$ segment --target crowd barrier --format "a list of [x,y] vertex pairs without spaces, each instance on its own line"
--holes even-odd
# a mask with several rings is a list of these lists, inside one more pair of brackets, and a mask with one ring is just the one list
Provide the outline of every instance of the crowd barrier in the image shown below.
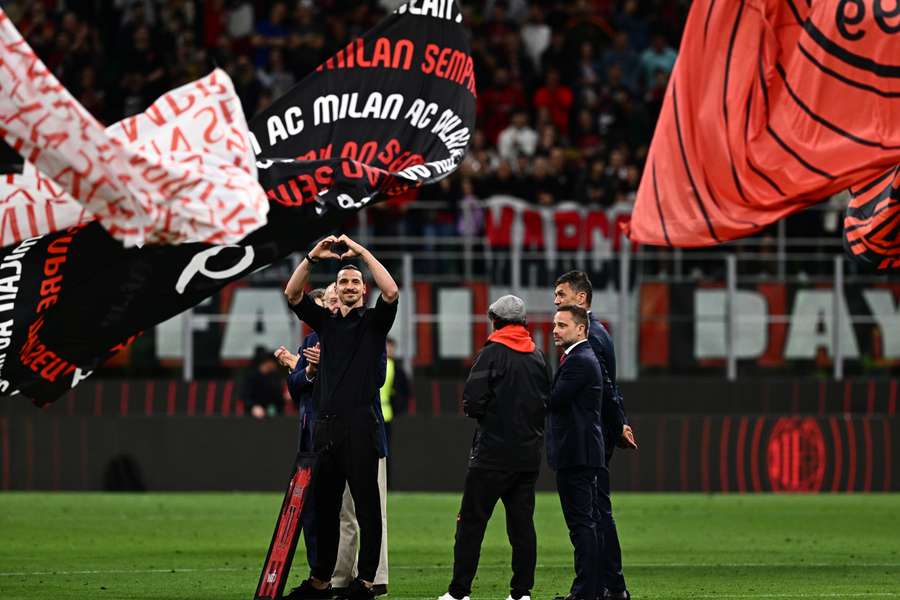
[[[785,492],[867,492],[900,490],[900,475],[893,451],[900,434],[900,422],[896,415],[896,380],[868,380],[838,382],[791,380],[739,384],[706,380],[649,381],[624,384],[623,389],[640,448],[637,452],[617,451],[611,465],[613,488],[622,491]],[[38,409],[19,398],[0,401],[0,490],[92,490],[115,489],[179,490],[280,490],[288,477],[296,444],[297,418],[291,414],[259,421],[247,416],[231,382],[97,381],[84,384],[50,408]],[[475,422],[459,414],[460,381],[419,381],[410,413],[394,419],[390,467],[392,488],[398,490],[461,491]],[[538,488],[553,490],[553,475],[544,464]]]
[[[848,413],[863,415],[883,414],[894,416],[897,411],[900,380],[893,378],[862,378],[837,381],[806,378],[760,379],[731,382],[714,378],[655,378],[619,383],[629,414],[807,414],[819,416]],[[239,384],[233,380],[202,380],[187,382],[171,379],[130,380],[98,380],[84,382],[58,401],[39,410],[28,401],[19,397],[0,399],[0,416],[16,414],[43,414],[56,416],[133,417],[139,416],[242,417],[248,413],[239,391]],[[421,376],[414,380],[408,410],[411,416],[444,416],[461,415],[464,380],[459,378]],[[285,416],[292,416],[297,412],[288,404]]]

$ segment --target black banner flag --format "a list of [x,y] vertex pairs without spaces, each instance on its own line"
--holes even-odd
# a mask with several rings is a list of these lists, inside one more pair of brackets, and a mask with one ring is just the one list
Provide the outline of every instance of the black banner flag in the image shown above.
[[374,201],[438,180],[454,171],[462,159],[475,121],[475,83],[468,38],[457,2],[434,3],[433,9],[404,6],[326,62],[250,122],[260,181],[269,198],[268,223],[233,245],[193,243],[125,248],[96,221],[25,240],[0,249],[0,395],[22,394],[42,404],[57,399],[147,329],[197,304],[231,282],[307,246],[323,235],[336,229],[350,214]]

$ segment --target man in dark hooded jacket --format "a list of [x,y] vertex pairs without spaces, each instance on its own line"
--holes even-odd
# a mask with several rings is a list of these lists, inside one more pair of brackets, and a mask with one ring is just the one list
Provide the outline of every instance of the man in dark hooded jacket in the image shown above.
[[463,404],[466,415],[479,421],[472,446],[462,503],[457,521],[453,580],[442,600],[468,600],[479,559],[481,546],[488,521],[498,500],[503,500],[507,517],[507,529],[512,547],[512,575],[510,597],[514,600],[530,600],[536,563],[536,536],[533,521],[535,502],[535,485],[541,462],[545,406],[550,392],[550,375],[543,353],[537,349],[526,327],[525,304],[519,297],[508,295],[497,300],[488,311],[495,330],[476,358],[464,388]]

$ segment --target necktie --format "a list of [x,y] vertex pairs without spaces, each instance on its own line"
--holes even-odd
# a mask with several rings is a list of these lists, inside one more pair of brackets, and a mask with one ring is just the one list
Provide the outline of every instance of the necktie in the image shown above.
[[564,352],[561,356],[560,354],[559,363],[560,367],[561,366],[567,358],[568,354]]

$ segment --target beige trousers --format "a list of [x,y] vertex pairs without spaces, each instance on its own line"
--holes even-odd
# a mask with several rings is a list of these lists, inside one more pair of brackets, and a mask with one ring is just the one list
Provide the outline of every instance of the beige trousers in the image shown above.
[[[333,588],[343,588],[349,586],[350,582],[357,577],[358,572],[357,567],[359,539],[359,527],[349,486],[345,486],[340,517],[340,539],[337,559],[332,580]],[[386,458],[381,458],[379,462],[378,481],[382,520],[382,535],[380,559],[374,582],[375,585],[388,585],[388,548],[387,525],[387,493]]]

